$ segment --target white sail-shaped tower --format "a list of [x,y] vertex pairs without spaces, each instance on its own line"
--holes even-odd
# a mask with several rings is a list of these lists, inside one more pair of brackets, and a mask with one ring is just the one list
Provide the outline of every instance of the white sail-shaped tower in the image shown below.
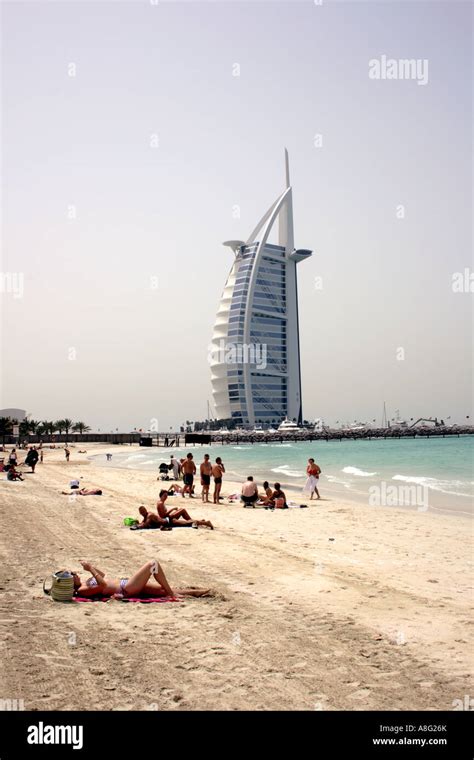
[[[210,355],[212,390],[217,419],[234,419],[239,426],[251,427],[256,424],[271,425],[279,423],[286,417],[301,424],[302,418],[301,380],[298,318],[297,264],[312,255],[310,250],[294,248],[292,189],[290,183],[288,154],[285,149],[286,188],[260,221],[246,242],[237,240],[225,242],[233,251],[235,258],[222,295],[215,322]],[[267,243],[270,233],[278,219],[278,245]]]

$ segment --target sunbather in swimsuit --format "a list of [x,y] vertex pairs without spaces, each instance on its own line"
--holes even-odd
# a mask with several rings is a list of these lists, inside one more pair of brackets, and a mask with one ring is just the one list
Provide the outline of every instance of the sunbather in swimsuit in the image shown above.
[[[74,580],[75,594],[80,597],[86,597],[101,596],[121,598],[126,597],[144,596],[153,597],[182,595],[203,596],[209,592],[205,589],[179,589],[174,592],[170,586],[158,561],[154,560],[148,562],[129,578],[111,578],[103,572],[92,566],[90,562],[81,561],[82,567],[93,575],[84,584],[77,573],[73,573]],[[152,575],[157,584],[149,582]]]

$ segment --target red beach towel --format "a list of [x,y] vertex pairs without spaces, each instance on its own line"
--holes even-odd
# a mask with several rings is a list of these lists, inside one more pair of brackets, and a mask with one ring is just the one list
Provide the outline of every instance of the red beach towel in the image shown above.
[[[181,601],[174,597],[131,597],[129,598],[124,598],[118,601],[137,603],[157,603],[176,602]],[[87,598],[77,597],[73,597],[73,601],[80,602],[108,602],[113,597],[95,597]]]

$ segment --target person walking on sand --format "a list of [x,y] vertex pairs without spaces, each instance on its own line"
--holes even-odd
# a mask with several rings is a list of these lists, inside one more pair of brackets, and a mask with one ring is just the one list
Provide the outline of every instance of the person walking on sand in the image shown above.
[[319,480],[319,476],[321,472],[321,468],[316,464],[314,459],[310,457],[306,470],[307,476],[307,480],[302,493],[310,493],[310,500],[314,499],[313,498],[313,494],[316,493],[316,498],[320,500],[320,495],[318,489]]
[[9,456],[9,458],[8,463],[11,465],[16,466],[17,464],[18,457],[17,456],[16,448],[13,448]]
[[200,471],[202,490],[202,501],[205,503],[209,503],[209,494],[210,482],[212,471],[212,464],[210,461],[210,457],[208,454],[204,454],[204,460],[200,466]]
[[38,452],[34,446],[33,448],[29,450],[25,459],[25,464],[31,467],[32,474],[34,473],[37,462],[39,457]]
[[193,493],[193,484],[194,476],[196,472],[196,466],[193,457],[193,453],[188,453],[186,458],[183,462],[182,466],[184,483],[183,498],[185,497],[185,493],[188,492],[189,494],[189,498],[194,498]]
[[70,451],[66,445],[65,448],[65,457],[67,462],[69,462],[70,455]]
[[223,498],[220,495],[222,484],[222,476],[225,471],[225,468],[221,458],[217,456],[215,465],[213,465],[212,470],[212,474],[214,478],[215,488],[214,487],[213,501],[215,504],[219,504],[219,500]]

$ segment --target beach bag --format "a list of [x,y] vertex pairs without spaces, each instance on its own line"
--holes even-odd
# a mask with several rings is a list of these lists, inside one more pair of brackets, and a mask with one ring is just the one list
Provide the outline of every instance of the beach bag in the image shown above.
[[284,498],[280,497],[279,498],[275,498],[275,508],[280,508],[280,509],[284,508],[285,504],[285,502]]
[[46,578],[43,583],[43,589],[44,593],[51,596],[54,601],[66,602],[71,601],[74,595],[74,581],[73,576],[69,571],[63,570],[52,574],[51,578],[52,582],[50,589],[45,589]]
[[132,526],[138,524],[139,521],[137,519],[130,517],[126,517],[123,522],[125,526]]

